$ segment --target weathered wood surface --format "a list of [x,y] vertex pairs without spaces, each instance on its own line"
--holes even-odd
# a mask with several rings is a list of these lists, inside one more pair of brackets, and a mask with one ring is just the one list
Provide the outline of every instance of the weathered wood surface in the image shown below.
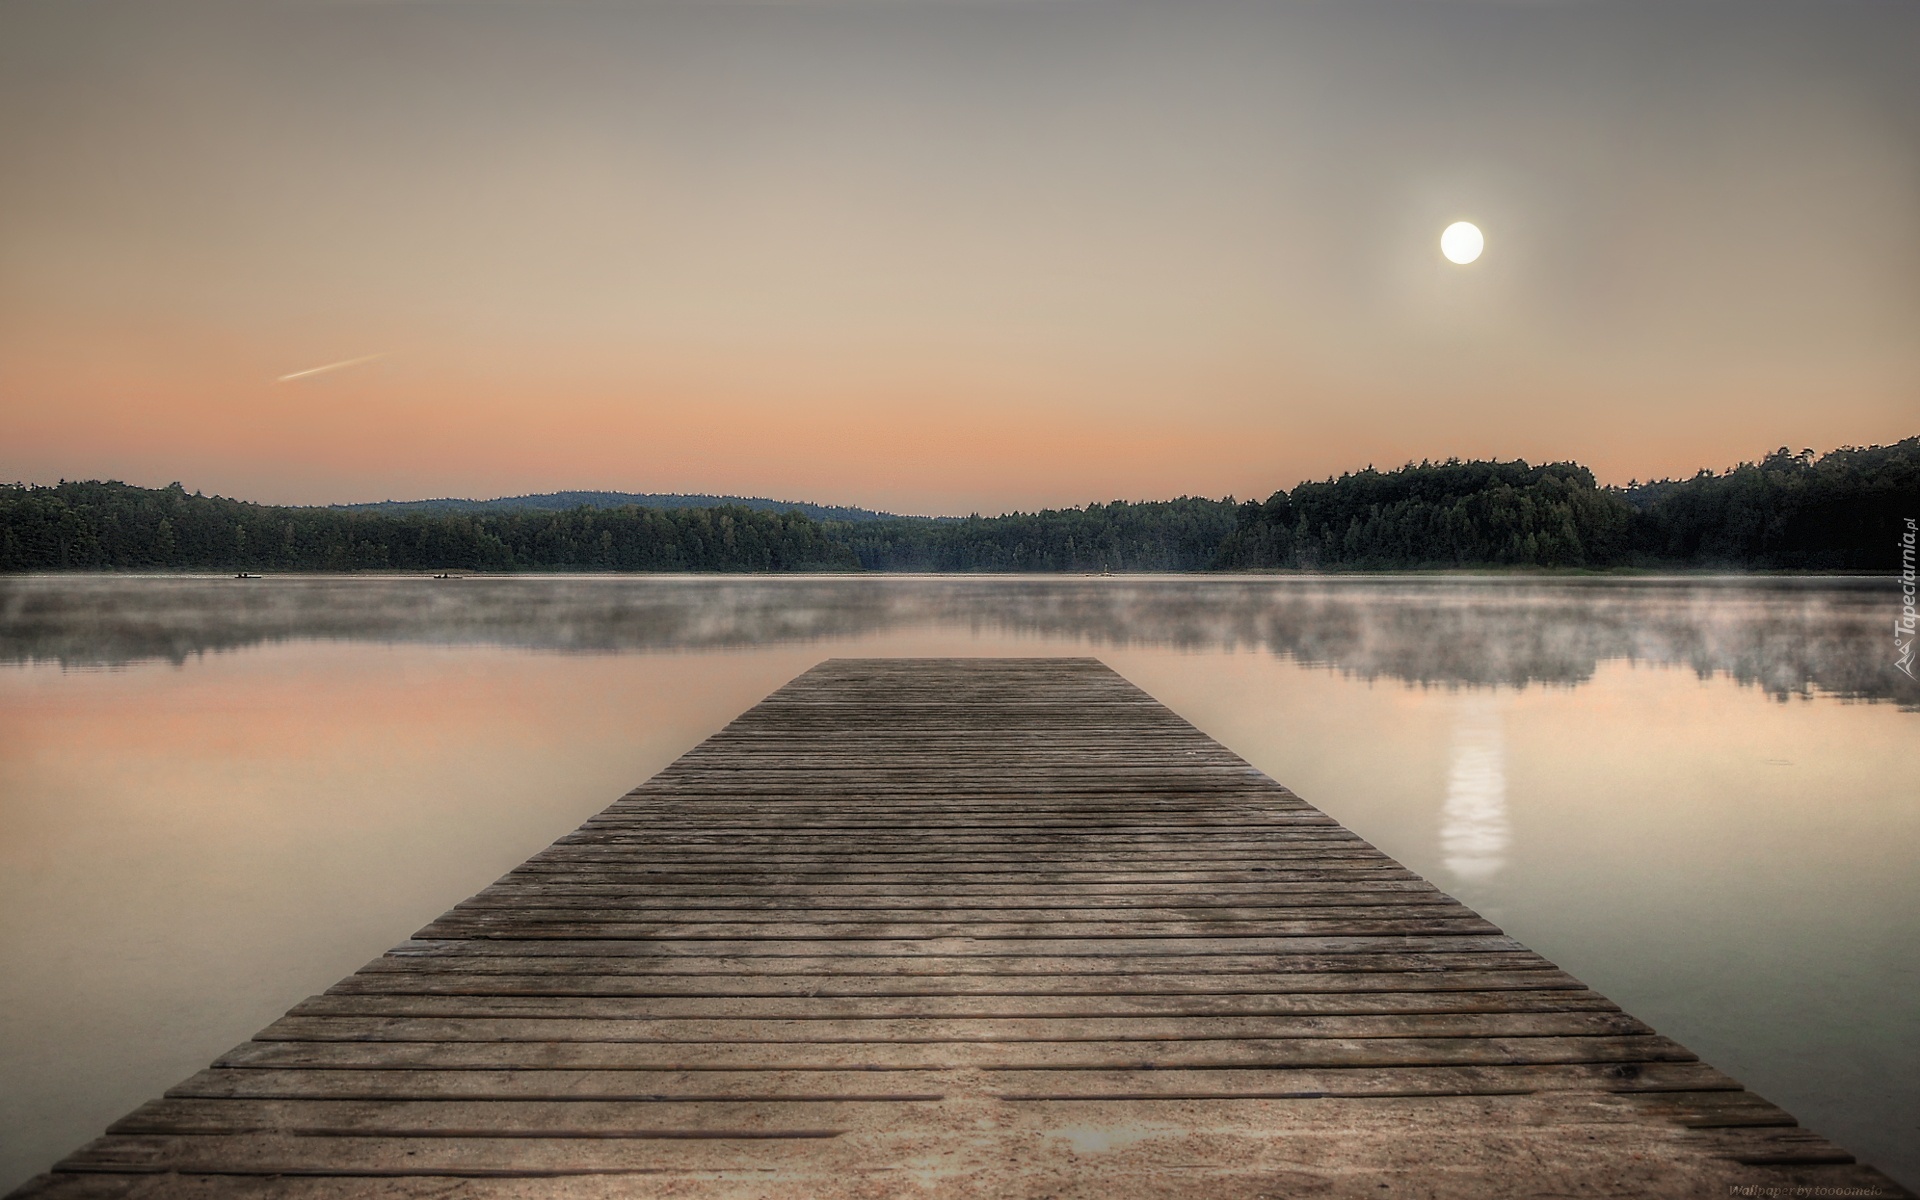
[[1739,1188],[1857,1188],[1859,1196],[1906,1193],[1513,940],[1225,750],[1095,660],[833,660],[801,676],[600,815],[323,995],[309,1000],[15,1194],[34,1197],[1021,1196],[1708,1196]]

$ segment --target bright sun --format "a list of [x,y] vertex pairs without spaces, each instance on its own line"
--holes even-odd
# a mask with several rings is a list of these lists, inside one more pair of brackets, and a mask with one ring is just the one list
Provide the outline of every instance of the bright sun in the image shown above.
[[1460,221],[1450,225],[1441,233],[1440,244],[1443,255],[1453,263],[1464,265],[1474,262],[1482,253],[1484,246],[1484,237],[1480,229],[1470,222]]

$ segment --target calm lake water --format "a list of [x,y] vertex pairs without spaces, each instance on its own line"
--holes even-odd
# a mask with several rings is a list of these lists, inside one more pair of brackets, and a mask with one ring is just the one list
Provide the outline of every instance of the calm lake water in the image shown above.
[[569,830],[798,672],[829,656],[1094,654],[1266,772],[1722,1069],[1909,1185],[1920,1184],[1920,691],[1891,665],[1896,592],[1881,581],[1201,578],[527,578],[481,579],[56,577],[0,579],[0,1187],[16,1184]]

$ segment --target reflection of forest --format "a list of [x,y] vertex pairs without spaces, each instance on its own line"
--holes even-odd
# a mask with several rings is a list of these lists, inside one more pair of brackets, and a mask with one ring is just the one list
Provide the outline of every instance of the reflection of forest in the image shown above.
[[552,650],[604,651],[733,646],[842,639],[906,628],[952,628],[1082,639],[1094,644],[1260,649],[1356,676],[1438,684],[1580,683],[1609,658],[1686,666],[1703,674],[1724,673],[1781,697],[1820,691],[1920,708],[1920,688],[1890,666],[1893,590],[1877,581],[1739,578],[1542,580],[1487,578],[865,578],[523,577],[452,580],[295,577],[255,580],[66,576],[0,580],[0,660],[103,666],[297,638],[500,644]]

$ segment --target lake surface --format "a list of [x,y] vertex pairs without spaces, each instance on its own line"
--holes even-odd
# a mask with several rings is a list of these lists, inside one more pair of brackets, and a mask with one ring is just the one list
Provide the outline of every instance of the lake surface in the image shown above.
[[1721,1069],[1912,1187],[1920,1175],[1920,687],[1892,667],[1896,592],[1887,581],[1723,579],[1299,578],[276,578],[70,577],[0,579],[0,1189],[15,1185],[568,831],[797,673],[828,656],[1095,654],[1237,753]]

